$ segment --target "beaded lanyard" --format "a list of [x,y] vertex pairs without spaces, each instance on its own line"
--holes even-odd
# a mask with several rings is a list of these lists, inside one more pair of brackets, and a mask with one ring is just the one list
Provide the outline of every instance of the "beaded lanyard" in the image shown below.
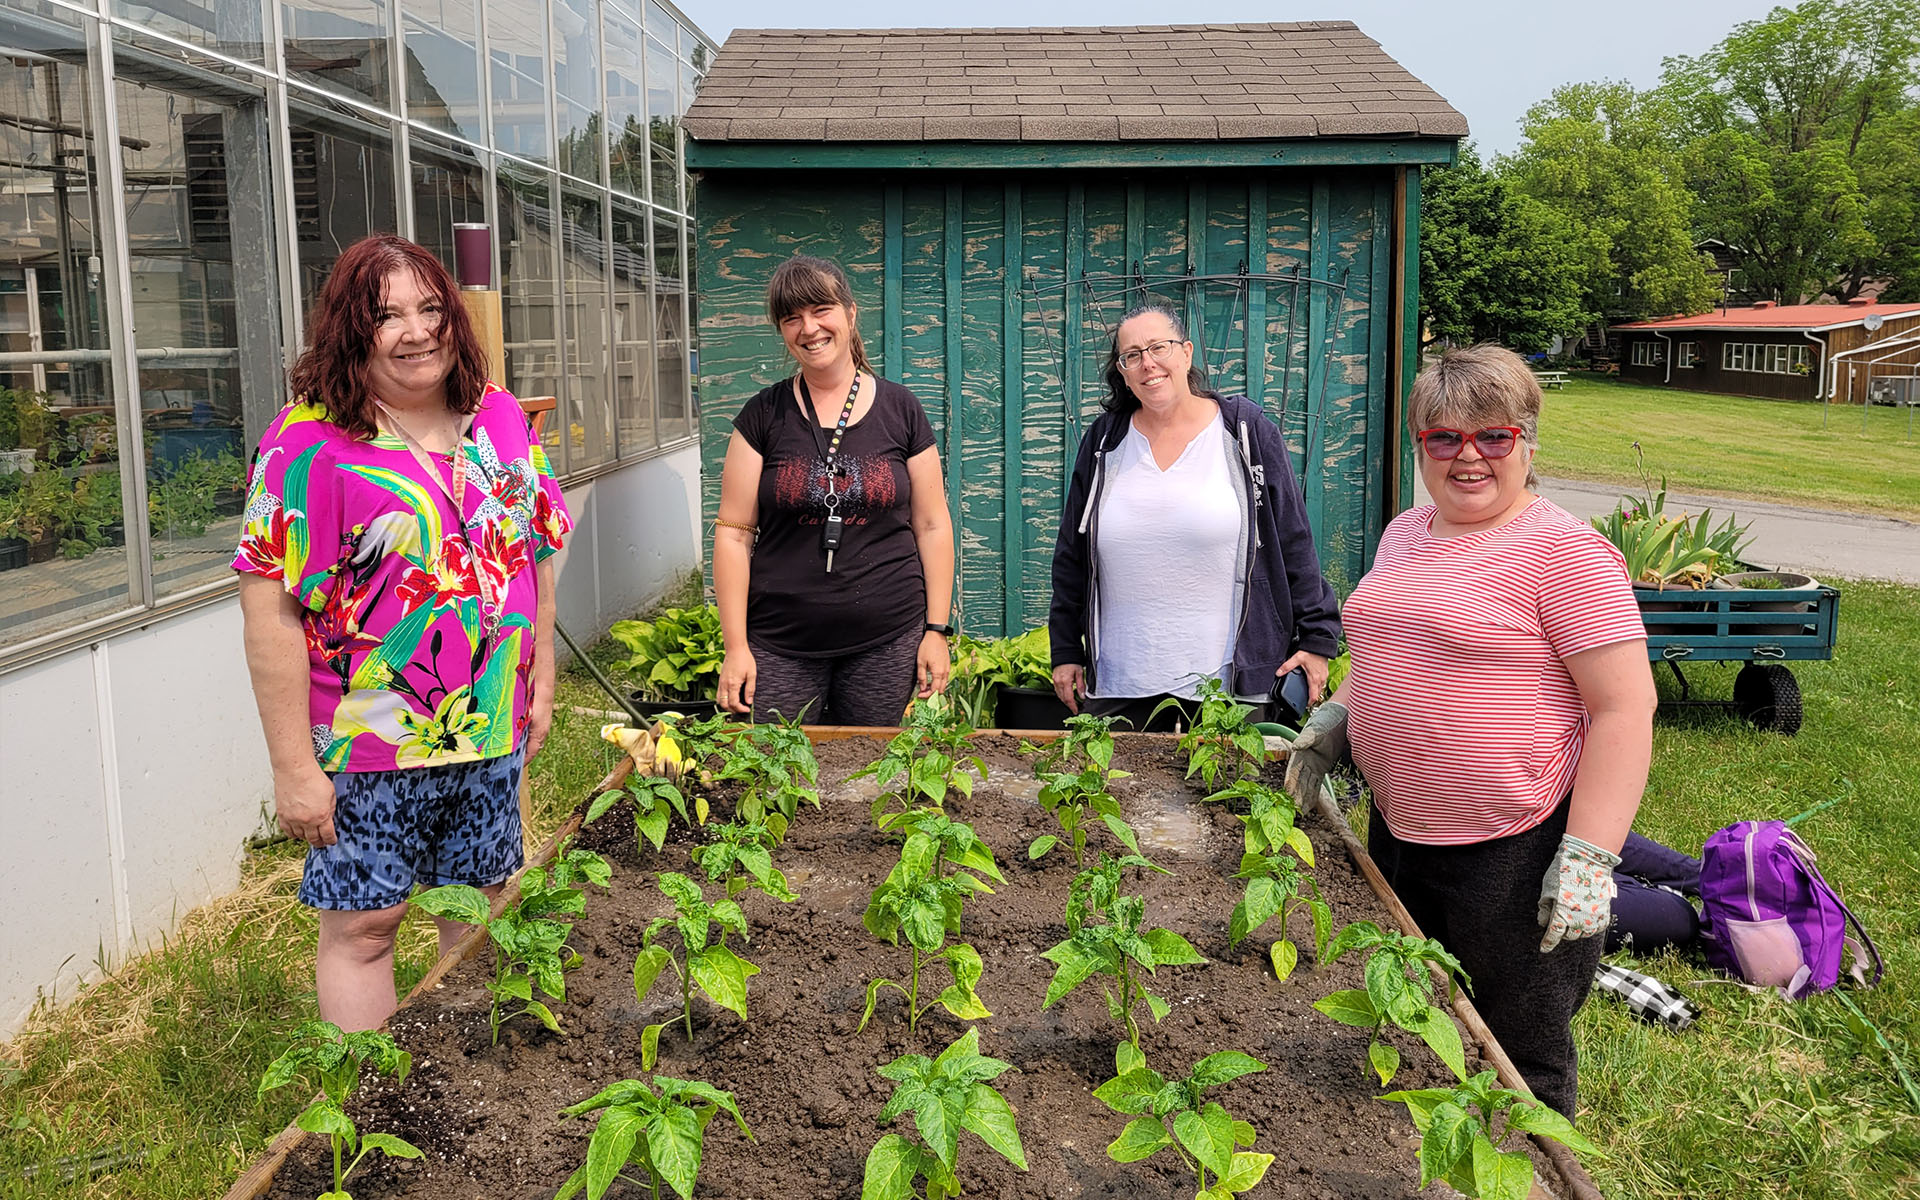
[[799,377],[798,384],[813,439],[825,462],[827,479],[826,514],[822,528],[822,547],[826,557],[826,571],[831,574],[834,554],[839,547],[845,521],[839,514],[840,496],[838,492],[835,459],[859,393],[860,379],[857,370],[829,444],[823,446],[817,415],[804,375]]

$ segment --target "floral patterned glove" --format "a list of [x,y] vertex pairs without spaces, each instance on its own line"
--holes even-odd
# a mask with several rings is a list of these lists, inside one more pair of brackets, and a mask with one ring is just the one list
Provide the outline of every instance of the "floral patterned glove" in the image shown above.
[[1610,906],[1617,893],[1611,869],[1621,861],[1619,856],[1567,833],[1543,879],[1536,921],[1547,930],[1539,947],[1543,954],[1552,950],[1563,941],[1603,934],[1610,922]]
[[1339,702],[1328,700],[1318,705],[1297,739],[1290,746],[1283,786],[1303,812],[1316,805],[1325,776],[1349,756],[1348,709]]

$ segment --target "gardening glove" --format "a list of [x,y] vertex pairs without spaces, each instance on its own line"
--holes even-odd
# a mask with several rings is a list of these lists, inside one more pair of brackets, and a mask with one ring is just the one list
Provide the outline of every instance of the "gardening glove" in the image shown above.
[[1611,870],[1621,861],[1619,856],[1570,834],[1563,836],[1558,850],[1543,879],[1536,922],[1547,930],[1539,947],[1542,953],[1550,952],[1563,941],[1604,934],[1610,922],[1610,906],[1617,893]]
[[601,735],[603,739],[620,747],[634,763],[635,773],[641,775],[659,775],[677,779],[684,768],[678,747],[672,738],[664,736],[664,726],[658,723],[650,731],[631,728],[615,723],[602,726]]
[[1303,811],[1316,805],[1325,776],[1349,755],[1348,710],[1344,704],[1329,700],[1319,705],[1291,745],[1288,756],[1284,787]]

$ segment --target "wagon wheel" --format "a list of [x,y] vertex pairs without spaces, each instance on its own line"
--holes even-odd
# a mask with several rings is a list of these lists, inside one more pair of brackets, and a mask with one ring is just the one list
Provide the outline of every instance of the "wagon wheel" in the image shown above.
[[1737,675],[1734,686],[1734,703],[1737,711],[1759,729],[1791,736],[1801,728],[1803,714],[1800,691],[1796,679],[1787,667],[1777,664],[1747,664]]

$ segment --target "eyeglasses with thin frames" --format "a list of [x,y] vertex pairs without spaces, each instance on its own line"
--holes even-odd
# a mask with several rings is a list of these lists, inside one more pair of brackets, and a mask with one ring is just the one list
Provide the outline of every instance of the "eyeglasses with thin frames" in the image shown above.
[[1417,436],[1428,456],[1437,461],[1447,461],[1457,458],[1462,452],[1467,441],[1471,440],[1480,455],[1488,459],[1504,458],[1511,454],[1523,435],[1523,429],[1509,426],[1493,426],[1474,431],[1470,434],[1463,430],[1439,427],[1419,431]]
[[1188,344],[1184,339],[1163,339],[1150,343],[1144,347],[1127,351],[1118,355],[1117,364],[1123,372],[1131,372],[1140,368],[1145,356],[1150,356],[1157,363],[1164,363],[1170,359],[1175,347]]

